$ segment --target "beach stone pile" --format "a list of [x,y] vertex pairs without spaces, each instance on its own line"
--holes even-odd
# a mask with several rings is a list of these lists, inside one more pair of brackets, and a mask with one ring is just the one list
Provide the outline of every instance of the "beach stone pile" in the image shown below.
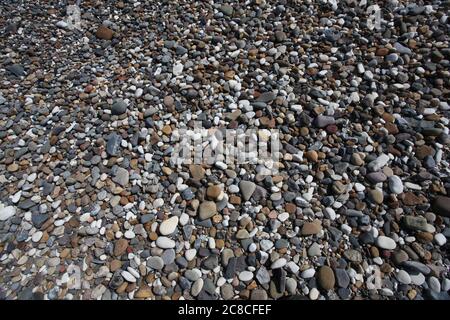
[[[80,4],[80,24],[73,28],[65,8],[74,1],[2,1],[0,5],[0,272],[0,299],[80,299],[233,300],[302,299],[321,300],[354,299],[449,300],[450,174],[449,158],[450,84],[450,1],[363,1],[287,0],[193,1],[83,0]],[[211,163],[173,165],[170,158],[185,129],[192,129],[196,121],[208,130],[255,129],[265,132],[279,130],[280,149],[277,174],[271,174],[267,163],[228,164],[221,160]],[[371,29],[369,5],[379,3],[379,26]]]

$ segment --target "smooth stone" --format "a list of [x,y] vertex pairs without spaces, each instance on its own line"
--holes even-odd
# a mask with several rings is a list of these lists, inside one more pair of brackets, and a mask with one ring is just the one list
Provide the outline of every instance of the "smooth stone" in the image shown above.
[[2,207],[1,202],[0,205],[0,221],[4,221],[9,219],[10,218],[15,215],[16,211],[15,207],[11,206]]
[[315,242],[308,248],[308,249],[307,253],[309,257],[320,256],[321,254],[321,249],[319,244]]
[[127,240],[122,238],[122,239],[117,240],[114,247],[114,256],[118,257],[122,255],[126,252],[126,250],[128,247],[128,242]]
[[191,295],[194,297],[198,296],[203,287],[204,284],[204,280],[202,278],[198,278],[193,284],[191,288]]
[[305,279],[309,279],[313,277],[314,277],[315,273],[316,273],[315,269],[311,268],[304,270],[301,274],[301,278]]
[[248,239],[250,237],[249,232],[245,229],[240,229],[236,234],[236,238],[240,240],[244,239]]
[[195,249],[189,249],[185,251],[185,257],[187,261],[192,261],[195,257],[197,253],[197,250]]
[[388,237],[384,236],[379,236],[376,240],[376,245],[381,248],[384,249],[388,250],[392,250],[396,248],[396,244],[394,240]]
[[301,234],[304,236],[314,235],[319,233],[322,229],[322,227],[317,223],[308,222],[304,223],[301,230]]
[[422,263],[417,261],[404,261],[402,264],[403,267],[407,269],[413,270],[417,272],[419,272],[425,275],[428,275],[431,271],[431,269],[429,267]]
[[201,220],[205,220],[210,218],[217,214],[217,207],[215,202],[211,201],[205,201],[201,203],[199,207],[199,216]]
[[441,290],[441,285],[439,281],[436,277],[432,276],[428,279],[428,284],[430,288],[430,289],[436,292],[440,292]]
[[403,193],[404,189],[403,183],[399,177],[395,175],[388,177],[388,183],[390,191],[395,194],[399,194]]
[[246,201],[250,199],[254,192],[256,188],[256,184],[250,181],[240,181],[239,186],[241,192],[243,197]]
[[317,273],[317,277],[318,283],[324,290],[330,290],[334,288],[335,284],[335,276],[333,271],[330,267],[326,266],[322,266]]
[[367,165],[368,169],[375,172],[376,171],[378,171],[383,168],[387,164],[390,159],[389,156],[385,155],[386,154],[381,154],[381,155]]
[[32,241],[34,242],[38,242],[42,239],[43,233],[42,231],[36,231],[32,236]]
[[411,278],[409,274],[405,271],[404,270],[400,270],[396,273],[396,277],[399,282],[407,285],[411,283]]
[[265,284],[269,283],[271,279],[270,275],[268,271],[265,267],[264,268],[263,266],[259,268],[256,274],[256,278],[260,284]]
[[383,192],[381,189],[377,188],[373,189],[371,189],[368,191],[369,197],[371,200],[377,204],[382,204],[384,200]]
[[234,291],[233,286],[228,283],[225,283],[220,289],[222,297],[225,300],[230,300],[232,299],[234,295]]
[[242,281],[246,282],[252,280],[254,275],[253,274],[252,272],[248,271],[243,271],[239,273],[239,279]]
[[316,117],[315,122],[316,126],[320,128],[323,128],[329,125],[337,123],[336,122],[336,121],[333,117],[329,116],[320,115]]
[[13,64],[11,65],[6,67],[6,70],[18,77],[24,76],[25,74],[24,67],[18,64]]
[[338,286],[342,288],[347,288],[350,283],[350,278],[346,270],[344,269],[339,268],[335,269],[335,274]]
[[404,216],[402,220],[403,223],[406,228],[414,230],[425,231],[427,230],[427,223],[428,225],[426,218],[425,218],[421,216]]
[[[255,289],[251,291],[250,301],[251,300],[267,300],[268,298],[267,292],[264,290],[259,289]],[[225,297],[224,298],[225,300]]]
[[271,264],[271,269],[276,269],[284,267],[286,265],[287,261],[285,258],[281,258],[275,261]]
[[176,243],[175,242],[175,241],[167,237],[158,237],[156,241],[156,244],[159,248],[166,249],[174,248]]
[[121,99],[120,99],[116,101],[112,104],[111,111],[112,115],[119,115],[124,114],[127,110],[127,105],[125,101]]
[[286,281],[286,289],[288,293],[292,295],[295,294],[297,287],[297,281],[295,279],[291,278],[287,278]]
[[164,266],[164,262],[162,258],[157,256],[152,256],[154,257],[149,257],[146,263],[148,267],[158,270],[161,270]]
[[159,231],[161,235],[168,235],[173,233],[177,228],[178,223],[179,219],[177,216],[173,216],[168,219],[167,219],[162,222],[161,223],[159,227]]
[[442,246],[444,246],[446,244],[447,240],[445,236],[441,233],[437,233],[436,235],[435,233],[434,239],[437,245]]
[[125,270],[124,269],[121,273],[122,277],[128,282],[135,283],[137,281],[135,277],[129,272]]

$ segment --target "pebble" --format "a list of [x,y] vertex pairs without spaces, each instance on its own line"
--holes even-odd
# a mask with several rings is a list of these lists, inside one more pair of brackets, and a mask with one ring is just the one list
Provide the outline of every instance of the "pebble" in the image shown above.
[[34,242],[38,242],[42,239],[43,233],[42,231],[36,231],[32,236],[32,241]]
[[156,244],[159,248],[166,249],[174,248],[176,244],[175,241],[167,237],[165,237],[161,236],[163,237],[158,237],[156,241]]
[[111,113],[114,115],[120,115],[124,114],[127,110],[127,105],[125,101],[120,99],[113,103],[111,109]]
[[245,200],[249,200],[253,194],[256,188],[256,186],[253,182],[247,181],[242,181],[239,183],[239,187],[241,192],[244,199]]
[[401,283],[407,285],[411,283],[411,278],[409,274],[407,272],[403,270],[399,270],[396,275],[397,280]]
[[398,176],[392,175],[394,176],[390,176],[388,180],[389,184],[389,188],[391,192],[395,194],[399,194],[403,193],[404,188],[401,180]]
[[[258,0],[242,3],[205,1],[163,5],[150,1],[121,1],[89,6],[80,3],[82,23],[77,27],[69,23],[71,7],[44,2],[23,2],[18,10],[3,10],[2,70],[0,102],[0,255],[3,267],[1,299],[85,300],[89,299],[226,300],[310,299],[315,300],[387,299],[398,300],[447,299],[449,283],[446,272],[450,216],[448,80],[449,50],[448,18],[445,5],[385,5],[381,30],[367,30],[368,7],[333,1],[273,2]],[[244,147],[257,140],[277,149],[273,159]],[[81,270],[81,288],[69,288],[76,268]],[[235,161],[233,154],[250,158]],[[53,18],[40,19],[38,12]]]
[[0,221],[4,221],[9,219],[15,215],[16,211],[16,210],[13,206],[9,206],[3,207],[3,206],[0,202]]
[[217,207],[215,202],[211,201],[205,201],[201,203],[199,207],[199,216],[201,220],[205,220],[210,218],[217,214]]
[[390,250],[392,250],[396,248],[396,244],[394,240],[388,237],[384,236],[379,236],[376,240],[376,242],[377,246],[383,249]]
[[272,269],[276,269],[281,268],[285,266],[287,262],[285,258],[281,258],[277,260],[272,263],[271,268]]
[[159,231],[161,235],[169,235],[175,232],[176,229],[179,221],[179,218],[175,216],[174,216],[165,220],[161,223],[159,227]]
[[253,278],[253,273],[249,271],[242,271],[239,275],[239,279],[242,281],[246,282],[252,280]]
[[437,245],[440,246],[444,246],[446,244],[447,240],[445,236],[441,233],[437,233],[434,235],[434,239]]
[[333,271],[330,267],[326,266],[322,266],[317,273],[317,279],[319,284],[322,289],[327,290],[333,289],[335,285],[335,276]]
[[153,256],[155,257],[149,257],[147,261],[147,266],[153,269],[157,270],[161,270],[164,266],[164,262],[162,258],[157,256]]
[[122,276],[127,282],[134,283],[137,281],[136,279],[130,272],[123,270],[121,273]]

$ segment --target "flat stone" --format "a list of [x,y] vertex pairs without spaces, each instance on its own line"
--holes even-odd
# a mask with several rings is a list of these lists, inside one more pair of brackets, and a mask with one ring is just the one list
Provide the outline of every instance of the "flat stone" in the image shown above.
[[253,289],[251,293],[250,300],[266,300],[268,299],[267,292],[265,290],[257,289]]
[[377,188],[373,189],[370,189],[368,192],[369,197],[374,203],[378,204],[382,204],[384,200],[384,197],[383,192],[381,189]]
[[322,227],[317,223],[307,222],[303,224],[301,231],[301,235],[306,236],[318,234],[322,229]]
[[358,251],[353,249],[349,249],[345,251],[344,254],[343,254],[346,259],[352,262],[359,263],[363,262],[362,261],[362,254]]
[[253,274],[252,272],[248,271],[243,271],[239,273],[239,280],[246,282],[252,280],[254,275]]
[[271,264],[271,269],[276,269],[284,267],[286,265],[287,261],[285,258],[281,258],[279,259],[278,259]]
[[198,165],[189,165],[189,170],[193,179],[198,180],[199,180],[203,179],[205,175],[205,171],[202,166]]
[[202,278],[198,278],[194,283],[191,288],[191,295],[194,297],[198,296],[203,287],[204,283],[203,279]]
[[159,227],[159,231],[161,235],[168,235],[173,233],[177,229],[178,221],[179,223],[179,219],[177,216],[173,216],[168,219],[167,219],[162,222],[161,223]]
[[395,194],[399,194],[403,193],[404,188],[401,180],[398,176],[394,175],[388,178],[388,183],[390,191]]
[[236,238],[241,240],[242,239],[248,239],[250,236],[247,230],[245,229],[240,229],[236,234]]
[[114,247],[114,255],[117,257],[121,256],[125,253],[127,248],[128,248],[128,242],[127,240],[122,238],[122,239],[117,240]]
[[243,197],[246,201],[250,199],[254,192],[256,188],[256,184],[250,181],[246,181],[242,180],[241,182],[240,180],[239,186],[241,193]]
[[342,288],[346,288],[349,286],[350,282],[350,278],[346,270],[344,269],[339,268],[335,269],[335,274],[337,282],[337,285]]
[[376,245],[381,248],[384,249],[388,250],[392,250],[396,248],[396,244],[394,240],[388,237],[384,236],[379,236],[376,240]]
[[134,283],[137,281],[135,277],[136,276],[134,276],[129,272],[125,270],[124,269],[121,273],[122,276],[127,282]]
[[157,256],[152,256],[154,257],[149,257],[146,263],[148,267],[149,267],[156,270],[161,270],[164,266],[164,262],[162,258]]
[[411,283],[411,278],[407,272],[403,270],[400,270],[396,273],[396,277],[399,282],[407,285]]
[[259,268],[256,274],[256,278],[260,284],[267,284],[269,283],[271,278],[269,273],[266,268],[262,266],[262,267]]
[[215,202],[211,201],[205,201],[201,203],[199,207],[199,216],[201,220],[205,220],[210,218],[217,214],[217,207]]
[[112,179],[114,182],[122,186],[123,187],[127,186],[129,182],[129,171],[121,167],[118,167],[114,177]]
[[316,117],[315,122],[316,126],[320,128],[323,128],[329,125],[335,124],[336,120],[332,117],[328,116],[320,115]]
[[425,231],[427,231],[427,219],[421,216],[405,216],[401,219],[405,227],[412,230]]
[[4,221],[7,220],[15,215],[16,211],[15,207],[11,206],[9,206],[3,207],[0,202],[0,221]]
[[118,152],[119,152],[122,140],[122,137],[114,133],[113,133],[108,140],[106,147],[106,151],[108,155],[113,156],[118,156]]
[[159,248],[166,249],[174,248],[176,244],[175,245],[175,241],[167,237],[158,237],[157,241],[156,239],[156,244]]

